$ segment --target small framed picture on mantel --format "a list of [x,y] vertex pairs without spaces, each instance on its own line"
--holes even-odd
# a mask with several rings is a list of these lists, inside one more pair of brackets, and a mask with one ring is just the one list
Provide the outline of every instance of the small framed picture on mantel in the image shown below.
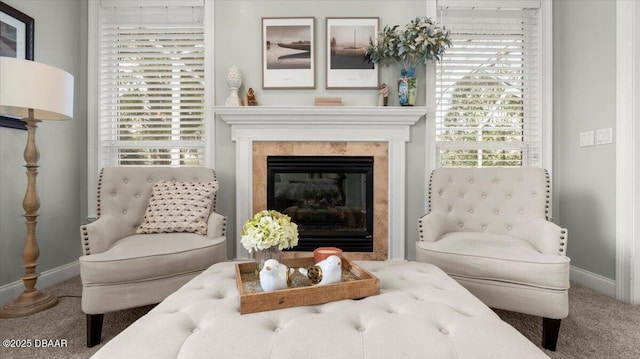
[[293,17],[291,18],[262,18],[262,43],[263,89],[311,89],[315,88],[314,37],[315,17]]
[[378,68],[372,63],[367,62],[364,56],[370,40],[376,38],[379,25],[379,17],[353,17],[349,18],[343,17],[327,17],[326,22],[326,89],[378,89]]

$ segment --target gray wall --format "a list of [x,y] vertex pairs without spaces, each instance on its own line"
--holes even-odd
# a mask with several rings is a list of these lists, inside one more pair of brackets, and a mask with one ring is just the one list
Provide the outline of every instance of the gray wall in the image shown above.
[[[567,0],[554,0],[554,220],[570,230],[569,254],[573,265],[609,278],[615,278],[615,144],[584,148],[578,147],[578,134],[583,131],[615,126],[615,2],[606,0],[582,2]],[[374,105],[377,97],[376,90],[324,90],[324,19],[328,16],[380,16],[380,24],[403,24],[417,14],[426,13],[423,0],[405,1],[248,1],[216,0],[216,105],[222,105],[229,92],[225,82],[227,69],[236,64],[243,73],[245,86],[255,88],[260,105],[311,105],[314,96],[342,96],[347,105]],[[74,0],[34,1],[4,0],[10,5],[35,18],[35,56],[37,61],[59,67],[74,74],[76,84],[75,115],[72,121],[41,124],[36,138],[41,154],[38,188],[42,204],[37,231],[41,252],[37,268],[39,272],[75,261],[80,254],[78,228],[86,212],[86,195],[94,195],[95,189],[86,190],[86,2]],[[261,90],[260,19],[264,16],[316,16],[316,90]],[[22,154],[26,140],[25,131],[0,128],[0,286],[18,280],[23,273],[21,254],[26,233],[21,205],[26,185]],[[411,141],[408,145],[407,187],[412,196],[407,199],[407,258],[415,258],[416,220],[422,214],[424,206],[425,125],[423,120],[412,128]],[[216,168],[220,177],[221,187],[219,211],[230,216],[230,223],[234,223],[235,207],[234,144],[230,139],[229,126],[216,122]],[[394,83],[397,76],[395,67],[381,71],[381,82]],[[580,19],[598,19],[598,27]],[[418,97],[424,106],[424,84]],[[233,230],[228,233],[230,241],[237,237]],[[233,244],[228,253],[233,256]]]
[[[398,24],[402,26],[419,14],[426,13],[425,0],[383,1],[333,1],[291,0],[271,1],[217,0],[215,8],[215,61],[216,67],[215,104],[222,107],[229,92],[226,82],[227,70],[233,65],[237,65],[243,76],[242,95],[250,86],[255,90],[259,105],[274,106],[312,106],[315,96],[342,97],[346,106],[371,106],[377,104],[378,90],[325,90],[325,17],[380,17],[380,26]],[[261,17],[315,17],[315,42],[316,89],[306,90],[262,90],[262,69],[260,48],[262,26]],[[425,169],[424,151],[425,125],[422,119],[411,131],[411,142],[407,147],[409,173],[407,179],[407,189],[412,195],[407,198],[407,221],[406,238],[408,257],[415,258],[415,241],[417,237],[417,218],[424,213],[424,183]],[[227,237],[231,243],[240,234],[234,233],[235,215],[235,145],[230,138],[230,128],[222,121],[216,119],[215,164],[221,188],[218,198],[218,211],[229,217],[229,231]],[[381,69],[379,82],[385,82],[393,87],[399,75],[399,69],[395,67]],[[418,86],[418,105],[425,106],[425,86],[423,80]],[[393,89],[390,93],[390,105],[397,105],[396,93]],[[417,79],[424,79],[424,65],[417,73]],[[232,244],[229,249],[230,258],[235,255]]]
[[[215,25],[216,105],[224,105],[229,90],[226,81],[227,70],[234,64],[239,68],[243,77],[243,86],[240,92],[244,94],[246,88],[252,87],[255,91],[259,105],[280,106],[313,106],[315,96],[342,97],[344,104],[349,106],[368,105],[377,105],[378,90],[325,90],[325,79],[326,56],[325,49],[325,17],[380,17],[380,26],[398,24],[402,26],[419,14],[426,13],[425,0],[381,0],[373,1],[351,0],[344,1],[328,0],[295,0],[266,1],[260,0],[216,0],[215,11]],[[262,30],[261,17],[315,17],[315,46],[316,86],[315,90],[262,90],[262,69],[261,46]],[[397,81],[399,70],[393,66],[380,71],[380,81],[392,85]],[[424,80],[419,86],[418,105],[425,105]],[[390,105],[397,105],[397,99],[391,96],[395,91],[390,92]],[[424,69],[416,75],[419,79],[424,76]]]
[[[35,18],[35,60],[60,68],[75,76],[74,118],[69,121],[45,121],[39,125],[36,136],[36,142],[40,152],[38,183],[38,191],[41,203],[37,228],[37,237],[40,249],[37,269],[38,273],[76,261],[80,254],[79,226],[81,221],[81,206],[84,186],[81,179],[86,169],[85,123],[86,119],[86,52],[82,33],[86,33],[86,3],[75,0],[33,0],[29,1],[3,0],[9,5]],[[26,233],[23,215],[22,202],[27,183],[22,153],[26,143],[26,131],[0,128],[0,286],[20,279],[24,273],[22,255]]]
[[[555,0],[554,5],[554,166],[555,221],[569,230],[568,254],[571,258],[572,265],[611,279],[615,278],[615,229],[616,214],[615,201],[616,191],[615,174],[616,168],[615,143],[590,147],[579,147],[579,132],[611,127],[615,135],[616,105],[616,71],[616,33],[616,1],[600,0],[587,1]],[[584,19],[596,19],[597,26]]]

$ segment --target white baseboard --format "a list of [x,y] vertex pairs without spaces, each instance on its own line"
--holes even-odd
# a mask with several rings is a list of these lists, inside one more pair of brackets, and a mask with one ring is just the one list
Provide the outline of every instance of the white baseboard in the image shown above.
[[583,269],[571,265],[570,270],[570,280],[576,283],[584,286],[606,295],[611,297],[616,298],[616,285],[615,280],[610,279],[605,277]]
[[[616,297],[616,285],[614,280],[602,276],[574,266],[570,266],[570,279],[574,282],[614,298]],[[38,276],[37,288],[42,289],[76,276],[80,273],[78,260],[74,262],[43,272]],[[19,296],[24,289],[22,280],[20,280],[1,286],[0,287],[0,305],[3,305]]]
[[[36,286],[37,289],[42,289],[58,283],[78,275],[80,272],[78,260],[70,263],[45,271],[39,274]],[[16,298],[24,291],[22,279],[2,286],[0,286],[0,305],[3,305]]]

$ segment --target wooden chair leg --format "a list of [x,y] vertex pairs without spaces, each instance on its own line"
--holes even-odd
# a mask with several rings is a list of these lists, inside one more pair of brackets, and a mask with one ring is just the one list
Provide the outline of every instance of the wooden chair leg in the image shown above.
[[542,344],[543,348],[553,351],[557,350],[556,349],[557,342],[561,323],[561,319],[543,318],[543,323]]
[[100,344],[103,322],[104,314],[86,314],[86,324],[87,346],[89,348],[94,346]]

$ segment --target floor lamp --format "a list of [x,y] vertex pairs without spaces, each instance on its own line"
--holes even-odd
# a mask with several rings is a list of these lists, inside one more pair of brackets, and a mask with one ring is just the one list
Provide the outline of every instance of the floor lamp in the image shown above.
[[25,289],[21,295],[0,309],[0,318],[17,317],[29,315],[57,305],[57,298],[49,294],[43,293],[34,288],[38,277],[35,271],[39,250],[36,235],[36,225],[40,204],[36,187],[36,182],[39,154],[35,142],[36,124],[42,120],[67,120],[73,117],[73,76],[66,72],[51,66],[31,61],[0,56],[0,114],[18,118],[26,122],[27,130],[27,142],[24,154],[27,172],[27,187],[23,202],[25,213],[27,233],[25,246],[22,255],[24,262],[25,273],[22,278]]

